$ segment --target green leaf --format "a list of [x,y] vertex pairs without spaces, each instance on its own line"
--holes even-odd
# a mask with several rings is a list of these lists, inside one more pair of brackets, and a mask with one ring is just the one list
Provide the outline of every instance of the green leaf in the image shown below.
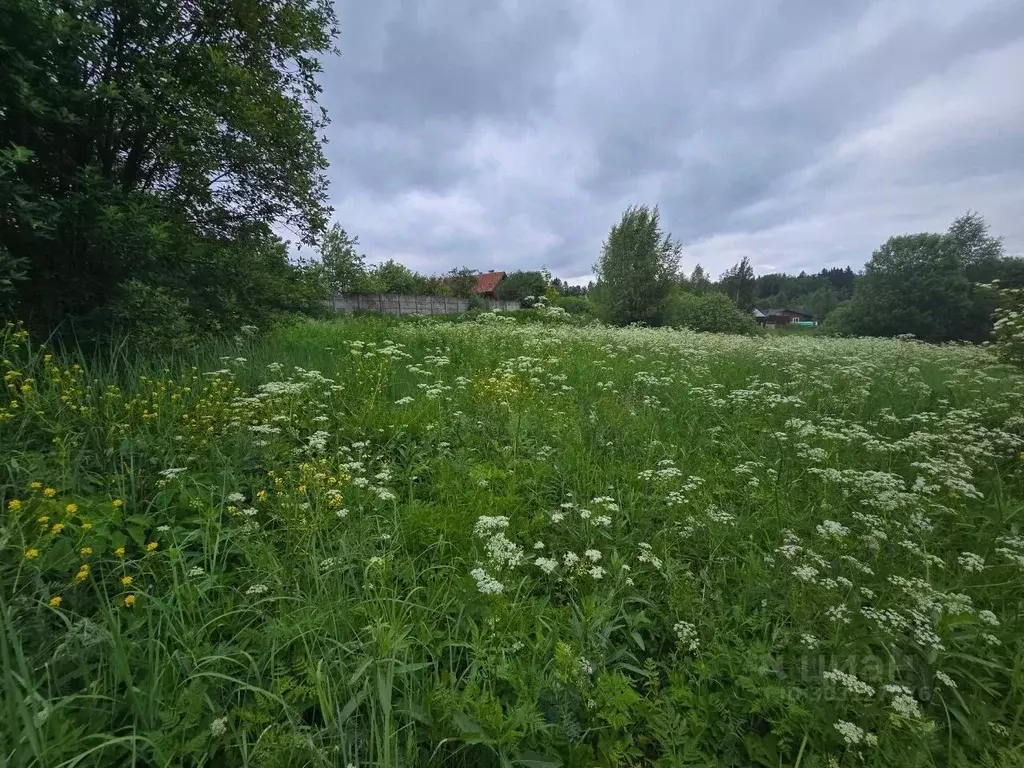
[[556,758],[546,756],[536,752],[528,751],[520,754],[511,760],[513,764],[523,766],[527,768],[560,768],[564,764]]

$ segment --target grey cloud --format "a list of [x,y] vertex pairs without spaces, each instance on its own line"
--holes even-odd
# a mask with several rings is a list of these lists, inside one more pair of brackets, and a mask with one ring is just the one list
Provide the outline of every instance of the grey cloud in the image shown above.
[[687,264],[700,261],[715,275],[745,254],[765,268],[814,269],[833,264],[860,266],[890,233],[942,227],[970,206],[984,213],[1012,250],[1024,250],[1024,225],[1016,214],[1024,187],[1024,98],[1015,92],[1010,72],[1024,70],[1024,7],[1014,0],[836,2],[793,0],[755,4],[726,0],[679,3],[674,0],[586,0],[545,4],[516,0],[466,3],[344,0],[338,4],[343,55],[325,63],[324,101],[334,120],[329,132],[333,203],[340,221],[359,236],[372,259],[398,258],[423,271],[442,271],[457,265],[503,269],[547,267],[566,278],[588,276],[606,232],[630,202],[660,203],[664,226],[685,241]]

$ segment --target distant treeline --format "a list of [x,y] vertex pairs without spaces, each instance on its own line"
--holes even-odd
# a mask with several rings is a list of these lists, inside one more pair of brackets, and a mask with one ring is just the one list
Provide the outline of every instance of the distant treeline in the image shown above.
[[713,282],[699,264],[688,276],[679,269],[683,245],[661,230],[658,207],[633,206],[612,226],[595,269],[598,279],[590,292],[596,315],[607,323],[685,326],[706,331],[744,332],[757,330],[750,312],[756,307],[798,307],[824,322],[824,331],[844,335],[893,336],[908,334],[927,341],[984,341],[992,337],[995,309],[1017,294],[1011,290],[1024,288],[1024,259],[1006,255],[1002,239],[991,235],[983,217],[970,211],[953,222],[945,233],[924,233],[891,237],[871,255],[861,275],[847,268],[826,268],[817,273],[755,275],[748,258],[744,258]]

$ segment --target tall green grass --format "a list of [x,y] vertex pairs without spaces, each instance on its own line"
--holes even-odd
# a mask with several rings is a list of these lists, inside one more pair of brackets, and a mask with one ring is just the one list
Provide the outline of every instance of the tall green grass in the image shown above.
[[797,336],[744,338],[652,330],[529,324],[487,316],[470,323],[365,318],[293,325],[260,339],[240,338],[174,360],[141,360],[121,351],[92,359],[34,348],[12,326],[4,333],[0,558],[1,760],[10,766],[342,766],[1023,765],[1021,634],[1024,383],[977,348]]

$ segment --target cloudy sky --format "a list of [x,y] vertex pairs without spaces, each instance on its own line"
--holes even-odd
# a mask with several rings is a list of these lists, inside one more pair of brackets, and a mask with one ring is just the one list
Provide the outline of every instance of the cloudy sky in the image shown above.
[[331,113],[328,152],[335,216],[360,242],[372,262],[394,258],[421,272],[439,272],[462,265],[482,270],[547,267],[563,278],[587,279],[609,228],[630,203],[660,204],[663,226],[684,243],[684,267],[700,262],[715,276],[746,254],[759,272],[813,270],[835,265],[860,266],[889,234],[941,229],[969,207],[982,213],[1014,254],[1024,251],[1024,1],[1011,0],[338,0],[341,55],[325,62],[323,102]]

